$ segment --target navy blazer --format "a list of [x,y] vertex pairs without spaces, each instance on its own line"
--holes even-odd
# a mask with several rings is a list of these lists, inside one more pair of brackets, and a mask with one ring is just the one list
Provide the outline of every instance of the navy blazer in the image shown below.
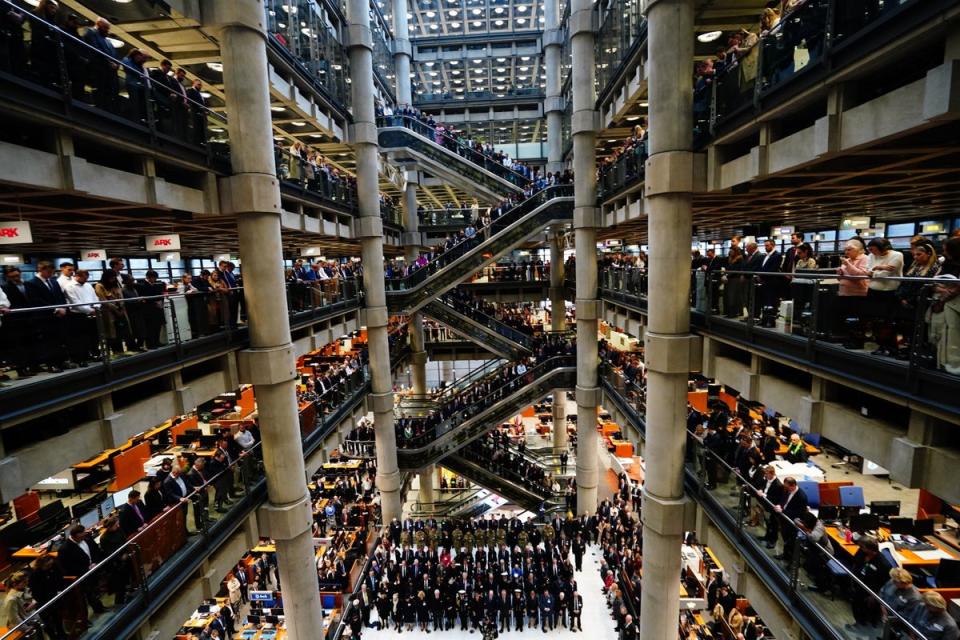
[[39,307],[61,305],[66,304],[66,299],[56,279],[52,278],[48,280],[49,286],[42,281],[38,276],[25,282],[25,286],[27,299],[31,307]]

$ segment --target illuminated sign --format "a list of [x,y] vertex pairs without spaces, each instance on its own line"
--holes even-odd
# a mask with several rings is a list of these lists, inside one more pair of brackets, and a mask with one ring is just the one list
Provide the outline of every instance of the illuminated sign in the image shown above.
[[148,250],[169,251],[175,251],[180,249],[181,247],[179,234],[162,234],[164,235],[145,236],[145,248]]
[[795,226],[776,226],[771,228],[770,237],[779,237],[786,238],[792,235],[795,230]]
[[103,261],[107,259],[107,254],[105,249],[90,249],[81,251],[80,261]]
[[841,229],[845,230],[858,229],[865,229],[871,227],[870,216],[852,216],[841,219]]
[[29,221],[0,221],[0,244],[23,244],[32,243],[32,235]]
[[931,233],[936,234],[941,233],[945,233],[945,227],[944,223],[940,222],[927,222],[921,224],[921,233]]

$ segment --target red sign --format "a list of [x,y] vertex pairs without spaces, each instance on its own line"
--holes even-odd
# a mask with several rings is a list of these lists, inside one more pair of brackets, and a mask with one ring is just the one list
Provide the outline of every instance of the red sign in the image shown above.
[[170,238],[158,238],[154,240],[154,247],[168,247],[172,244]]
[[13,227],[5,227],[0,229],[0,237],[9,238],[19,237],[19,228]]
[[32,243],[32,235],[29,221],[0,221],[0,244],[23,244]]
[[164,235],[145,236],[145,246],[147,250],[155,249],[158,250],[178,250],[181,248],[179,234],[162,234]]

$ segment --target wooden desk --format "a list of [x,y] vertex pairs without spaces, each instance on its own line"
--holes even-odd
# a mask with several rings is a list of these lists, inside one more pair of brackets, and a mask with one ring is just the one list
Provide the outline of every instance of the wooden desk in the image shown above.
[[[895,549],[896,554],[903,567],[922,567],[927,568],[936,567],[940,562],[941,558],[926,559],[909,549]],[[860,549],[856,543],[847,544],[837,527],[826,527],[826,532],[836,544],[852,557]],[[922,540],[932,545],[938,550],[950,556],[951,559],[960,560],[960,553],[959,553],[940,541],[934,536],[925,536]],[[890,541],[890,530],[882,527],[878,533],[882,542]]]
[[[804,449],[808,456],[820,455],[821,451],[820,449],[806,442]],[[785,443],[780,443],[776,452],[777,455],[784,456],[788,451],[789,445]]]
[[619,458],[632,458],[634,454],[634,448],[632,443],[624,440],[611,439],[611,443],[614,449],[614,455]]
[[[37,549],[33,547],[24,547],[13,553],[12,557],[19,560],[32,561],[48,552],[43,549]],[[58,552],[52,550],[49,555],[56,557]]]
[[351,471],[360,469],[362,462],[360,459],[353,459],[344,462],[332,463],[325,463],[322,467],[323,470],[328,470],[332,471],[339,470],[347,470]]

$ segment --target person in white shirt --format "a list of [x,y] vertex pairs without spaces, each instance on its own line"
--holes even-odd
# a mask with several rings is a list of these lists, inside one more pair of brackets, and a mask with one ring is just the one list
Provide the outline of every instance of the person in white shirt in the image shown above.
[[894,322],[897,304],[896,292],[901,281],[894,279],[903,276],[903,254],[893,249],[890,242],[884,238],[875,238],[868,241],[867,248],[869,254],[867,268],[871,278],[868,283],[867,302],[869,317],[874,318],[874,334],[878,347],[872,355],[896,356],[898,351],[896,328]]
[[96,315],[99,308],[99,299],[93,287],[88,282],[89,274],[87,270],[81,269],[76,271],[72,278],[62,285],[64,295],[68,303],[75,306],[70,306],[67,318],[67,345],[70,355],[70,359],[75,362],[81,367],[87,366],[87,361],[94,357],[97,352],[97,330]]
[[72,262],[65,262],[60,264],[60,274],[57,279],[58,284],[63,291],[65,291],[74,278],[75,266]]
[[244,452],[248,451],[255,445],[255,439],[252,433],[247,429],[246,425],[241,424],[238,431],[234,436],[234,439]]
[[2,327],[2,315],[3,315],[9,312],[11,308],[11,304],[8,298],[2,289],[0,289],[0,327]]

